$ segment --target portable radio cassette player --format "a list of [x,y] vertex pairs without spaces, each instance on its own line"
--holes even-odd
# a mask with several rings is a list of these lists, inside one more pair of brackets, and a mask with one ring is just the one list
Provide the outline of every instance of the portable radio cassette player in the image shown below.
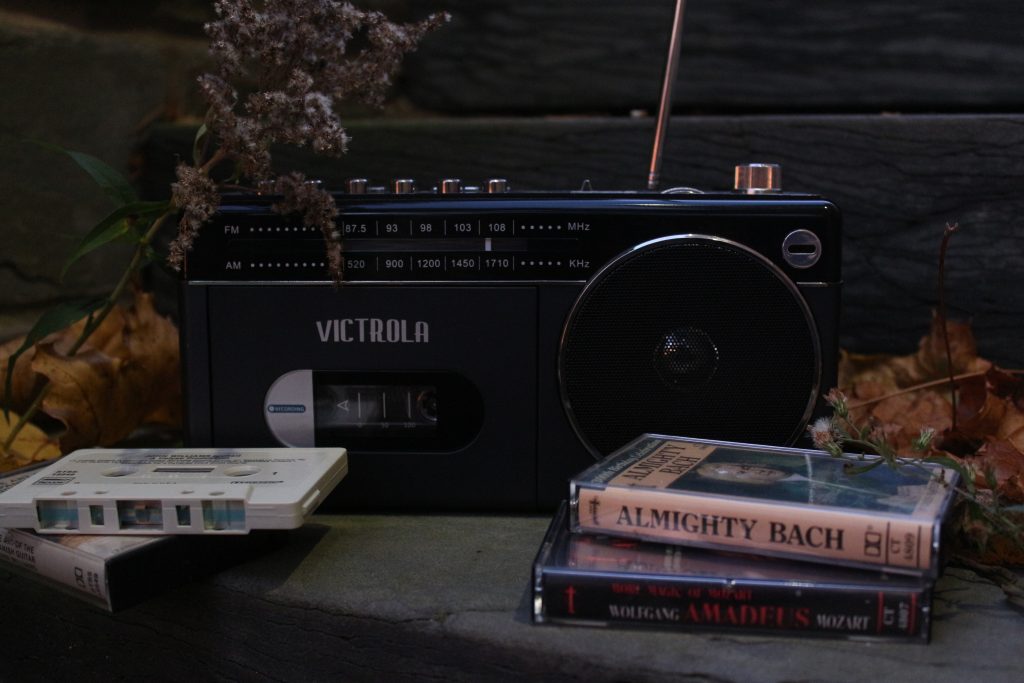
[[343,446],[350,452],[350,474],[325,507],[473,509],[531,509],[556,505],[571,475],[644,432],[780,445],[797,441],[835,377],[840,283],[840,218],[835,206],[818,197],[777,192],[698,194],[618,192],[513,193],[497,180],[478,190],[443,182],[441,191],[418,192],[402,181],[389,193],[353,183],[352,192],[336,194],[344,252],[344,283],[329,281],[320,232],[270,211],[272,197],[229,197],[188,256],[182,299],[182,342],[187,404],[187,443],[192,446]]
[[647,192],[572,192],[513,193],[503,178],[472,188],[451,177],[422,193],[406,178],[385,189],[356,178],[336,197],[344,257],[344,283],[330,281],[321,232],[272,211],[273,197],[227,197],[188,255],[182,291],[182,352],[185,376],[187,442],[193,446],[342,446],[349,451],[350,473],[323,507],[504,510],[552,508],[566,495],[569,477],[645,432],[785,446],[799,439],[836,377],[840,273],[840,219],[838,209],[818,196],[781,193],[779,168],[768,163],[737,166],[733,191],[707,194],[684,188],[656,193],[681,40],[684,2],[678,0],[660,99]]

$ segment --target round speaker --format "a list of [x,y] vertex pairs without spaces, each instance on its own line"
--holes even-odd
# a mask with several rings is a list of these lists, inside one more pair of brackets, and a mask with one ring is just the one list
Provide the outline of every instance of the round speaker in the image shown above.
[[741,244],[716,236],[682,235],[646,242],[612,260],[588,282],[569,315],[562,335],[558,369],[563,402],[576,434],[595,456],[605,455],[645,432],[765,444],[790,444],[803,432],[817,399],[821,374],[821,348],[811,311],[793,282],[765,257]]

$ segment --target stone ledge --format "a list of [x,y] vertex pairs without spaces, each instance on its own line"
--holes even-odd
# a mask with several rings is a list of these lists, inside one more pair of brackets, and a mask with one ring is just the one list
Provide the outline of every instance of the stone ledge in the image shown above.
[[528,586],[532,559],[548,522],[544,517],[465,516],[323,515],[295,533],[284,549],[201,582],[193,583],[110,617],[29,580],[0,572],[0,596],[6,608],[0,635],[7,644],[4,669],[9,676],[95,680],[147,675],[255,680],[393,680],[696,681],[832,681],[895,680],[928,683],[960,683],[964,680],[1017,681],[1024,676],[1016,645],[1024,639],[1024,616],[1009,606],[999,588],[964,569],[949,569],[938,584],[931,645],[769,637],[721,633],[644,631],[532,625],[528,616]]

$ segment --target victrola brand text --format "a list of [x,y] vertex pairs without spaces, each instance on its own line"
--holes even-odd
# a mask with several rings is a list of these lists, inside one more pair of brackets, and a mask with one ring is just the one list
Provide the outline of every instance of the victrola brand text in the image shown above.
[[344,319],[316,320],[316,328],[321,342],[358,343],[429,343],[429,324],[425,321],[412,321],[404,319],[362,318],[342,318]]

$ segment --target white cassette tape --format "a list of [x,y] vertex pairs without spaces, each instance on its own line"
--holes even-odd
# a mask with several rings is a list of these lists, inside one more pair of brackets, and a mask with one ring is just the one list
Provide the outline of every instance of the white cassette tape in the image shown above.
[[180,448],[176,449],[90,449],[75,451],[0,494],[0,528],[28,528],[44,533],[153,535],[162,534],[243,534],[255,529],[286,529],[299,527],[348,472],[347,453],[343,448],[275,448],[219,449]]

